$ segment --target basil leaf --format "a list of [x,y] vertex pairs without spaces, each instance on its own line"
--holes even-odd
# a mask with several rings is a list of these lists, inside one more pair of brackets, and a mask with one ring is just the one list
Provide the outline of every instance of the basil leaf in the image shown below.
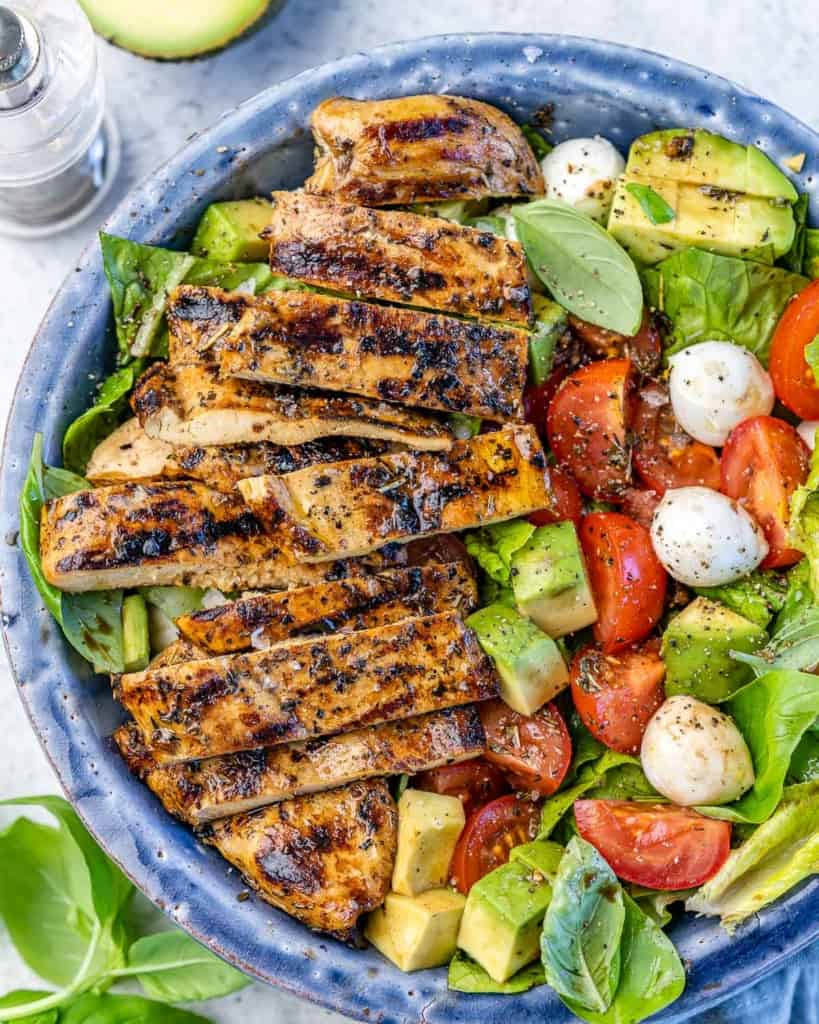
[[496,982],[480,965],[461,950],[457,950],[449,965],[448,978],[448,987],[452,990],[473,994],[518,994],[545,983],[545,973],[541,963],[535,962],[523,968],[505,982]]
[[530,124],[525,124],[521,126],[521,132],[527,140],[534,153],[535,157],[539,161],[551,152],[554,147],[544,136],[539,129]]
[[611,1005],[605,1012],[592,1012],[576,1003],[565,1000],[566,1004],[575,1014],[591,1024],[636,1024],[674,1002],[683,992],[685,985],[685,970],[673,944],[658,925],[638,907],[634,900],[624,893],[625,919],[621,943],[621,967],[619,984]]
[[145,368],[147,360],[138,360],[119,369],[105,380],[93,405],[69,425],[63,437],[63,462],[67,468],[80,474],[84,473],[91,455],[98,444],[116,429],[127,416],[128,408],[128,398],[138,378]]
[[660,194],[648,185],[631,182],[625,186],[627,192],[633,195],[639,204],[643,212],[653,225],[669,223],[675,219],[675,211]]
[[513,207],[516,229],[532,269],[561,305],[584,320],[628,336],[636,334],[642,321],[643,303],[642,287],[635,267],[625,250],[597,223],[567,204],[551,199],[543,199]]
[[60,1024],[208,1024],[208,1019],[192,1012],[136,996],[107,994],[86,993],[61,1012]]
[[673,327],[672,340],[664,354],[666,358],[693,344],[709,339],[733,341],[753,352],[766,366],[774,329],[788,301],[808,284],[805,278],[781,268],[689,248],[674,254],[643,274],[647,302],[667,315]]
[[[52,994],[46,991],[26,990],[21,989],[10,992],[0,998],[0,1020],[4,1019],[2,1011],[6,1009],[17,1008],[44,998]],[[54,1009],[18,1018],[22,1024],[56,1024],[59,1014],[58,1010]]]
[[178,931],[168,931],[138,939],[128,951],[128,967],[123,971],[117,972],[117,976],[136,975],[146,994],[150,997],[172,1003],[205,1000],[226,995],[246,986],[250,982],[246,976],[210,952],[185,933]]
[[552,898],[546,912],[541,941],[542,958],[546,980],[575,1013],[586,1010],[602,1013],[611,1006],[620,980],[621,966],[620,946],[625,922],[624,894],[612,870],[595,848],[576,836],[567,847],[554,880]]
[[697,807],[703,813],[715,818],[759,824],[768,819],[779,803],[794,752],[805,733],[819,716],[819,689],[816,676],[794,670],[778,669],[766,673],[737,693],[728,706],[750,749],[756,776],[753,788],[732,805]]

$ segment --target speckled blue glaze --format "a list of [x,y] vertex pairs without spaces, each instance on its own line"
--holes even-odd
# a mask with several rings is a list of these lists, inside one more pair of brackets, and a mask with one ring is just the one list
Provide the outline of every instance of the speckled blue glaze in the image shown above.
[[[68,796],[95,837],[149,898],[206,945],[252,975],[355,1018],[388,1024],[494,1022],[514,1017],[516,1024],[572,1019],[546,987],[515,997],[468,997],[447,991],[445,970],[402,975],[371,950],[355,951],[314,934],[256,899],[238,903],[241,881],[216,853],[200,845],[187,828],[171,819],[145,787],[131,777],[107,738],[121,719],[108,688],[67,646],[39,599],[16,543],[17,503],[35,430],[45,433],[47,462],[60,463],[60,439],[67,424],[88,405],[97,378],[111,369],[115,350],[108,294],[96,246],[84,254],[55,299],[34,340],[20,380],[5,440],[0,516],[0,565],[5,641],[24,706]],[[546,102],[555,104],[555,138],[602,132],[625,150],[633,136],[658,127],[697,125],[762,146],[776,161],[800,152],[818,153],[819,136],[779,108],[717,76],[654,54],[613,44],[566,37],[494,34],[440,37],[389,46],[311,70],[260,94],[224,116],[128,196],[104,228],[149,243],[183,246],[208,203],[300,184],[311,167],[308,114],[319,101],[337,93],[369,99],[420,92],[448,92],[486,99],[523,121]],[[760,978],[819,935],[819,880],[811,881],[745,926],[731,941],[712,922],[684,919],[671,932],[688,968],[688,987],[682,999],[656,1020],[680,1021]],[[817,184],[810,176],[796,176],[798,187],[814,194]]]

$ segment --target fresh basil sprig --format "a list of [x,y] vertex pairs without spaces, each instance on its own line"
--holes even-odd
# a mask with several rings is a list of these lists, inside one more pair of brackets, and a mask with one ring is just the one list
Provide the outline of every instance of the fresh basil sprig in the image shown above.
[[554,199],[543,199],[512,207],[517,233],[533,271],[548,289],[558,303],[582,319],[627,336],[635,335],[641,324],[643,309],[643,293],[638,273],[628,254],[599,224],[567,204]]
[[[182,932],[172,931],[132,939],[124,921],[135,888],[100,850],[66,801],[56,795],[4,801],[5,805],[22,804],[42,807],[57,819],[57,828],[18,818],[0,834],[0,915],[21,959],[44,980],[57,987],[52,991],[16,990],[0,998],[0,1022],[24,1021],[28,1024],[131,1024],[204,1024],[206,1018],[165,1004],[209,999],[234,992],[248,983],[248,979]],[[113,983],[137,979],[147,995],[161,1002],[130,995],[116,995],[106,991]]]
[[628,192],[634,196],[647,218],[655,225],[659,225],[671,222],[675,219],[675,212],[665,199],[650,186],[630,181],[625,187]]

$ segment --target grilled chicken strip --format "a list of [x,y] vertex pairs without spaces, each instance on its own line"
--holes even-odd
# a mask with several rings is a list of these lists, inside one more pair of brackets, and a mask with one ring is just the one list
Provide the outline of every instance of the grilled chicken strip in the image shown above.
[[266,476],[240,481],[238,487],[250,507],[269,528],[280,522],[283,514],[301,529],[293,538],[300,557],[309,562],[361,555],[394,541],[402,543],[422,535],[458,531],[527,514],[550,506],[545,457],[533,426],[508,428],[455,443],[448,453],[400,452],[373,458],[314,467],[281,476]]
[[275,272],[287,273],[308,283],[359,296],[390,301],[472,317],[481,317],[527,325],[532,311],[523,247],[487,232],[461,226],[441,218],[431,218],[403,211],[372,210],[294,191],[274,193],[273,219],[264,234],[270,240],[270,264]]
[[390,887],[397,842],[397,809],[384,780],[370,780],[323,793],[299,797],[250,814],[233,817],[213,824],[203,838],[241,872],[242,876],[263,899],[311,927],[345,940],[353,939],[358,918],[382,903]]
[[368,206],[377,206],[452,199],[534,195],[544,193],[544,182],[539,164],[519,127],[496,107],[465,97],[441,95],[419,95],[367,102],[338,96],[324,101],[312,113],[311,124],[318,149],[315,171],[305,184],[307,192],[334,196]]
[[161,669],[123,675],[115,682],[115,694],[130,713],[158,764],[197,759],[336,733],[495,697],[498,685],[492,661],[482,652],[475,636],[456,613],[444,613],[352,633],[289,640],[252,654],[235,654]]
[[[470,705],[378,725],[336,736],[163,767],[149,767],[145,781],[170,813],[194,826],[235,814],[246,812],[287,799],[375,777],[405,772],[411,774],[474,757],[485,752],[485,738],[476,706]],[[114,735],[129,765],[140,775],[143,764],[138,746],[136,762],[132,758],[131,731],[126,725]]]
[[121,484],[70,494],[47,503],[42,512],[40,546],[45,579],[60,589],[74,592],[157,585],[195,585],[225,590],[301,586],[358,573],[378,571],[405,562],[400,553],[386,552],[383,557],[358,564],[340,563],[319,569],[295,562],[292,531],[281,527],[268,533],[238,496],[222,494],[196,481]]
[[[219,340],[219,365],[222,376],[332,391],[341,391],[406,405],[500,419],[522,419],[522,395],[528,367],[528,333],[520,329],[470,322],[451,317],[305,292],[272,292],[250,299],[243,317]],[[189,307],[192,293],[208,292],[211,303],[227,300],[230,294],[218,288],[182,286],[170,297],[171,310],[178,300]]]
[[313,464],[363,457],[386,450],[385,443],[347,438],[324,438],[298,446],[284,447],[267,442],[203,447],[178,447],[148,436],[137,419],[132,417],[103,440],[93,452],[86,470],[86,478],[96,485],[118,483],[159,478],[168,479],[182,478],[198,480],[223,493],[233,493],[239,479],[264,474],[290,472]]
[[200,365],[171,366],[157,362],[140,379],[132,395],[132,407],[147,435],[180,446],[221,446],[266,441],[285,446],[301,445],[330,436],[346,436],[396,442],[422,450],[445,450],[452,442],[452,435],[446,426],[428,414],[354,396],[311,393],[238,379],[220,379],[216,368]]
[[478,606],[478,594],[474,576],[464,562],[389,570],[376,576],[352,578],[245,599],[180,617],[176,624],[183,636],[215,655],[262,648],[292,637],[367,629],[408,618],[455,610],[464,617]]
[[150,661],[148,668],[153,669],[159,669],[181,664],[191,661],[205,659],[211,656],[209,651],[184,638],[179,638],[165,648]]

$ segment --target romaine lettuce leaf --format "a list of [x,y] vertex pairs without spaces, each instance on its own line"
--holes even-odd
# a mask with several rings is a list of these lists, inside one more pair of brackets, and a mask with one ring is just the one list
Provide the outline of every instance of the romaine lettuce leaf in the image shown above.
[[694,589],[697,594],[722,603],[738,614],[760,626],[766,628],[774,615],[782,609],[787,591],[787,582],[782,575],[772,571],[756,571],[736,581],[720,586]]
[[719,872],[686,901],[686,909],[696,913],[720,917],[722,925],[729,931],[734,930],[738,924],[787,892],[805,878],[819,871],[819,781],[786,789],[781,805],[774,814],[764,823],[738,848],[733,850]]
[[471,994],[518,994],[545,983],[545,974],[541,962],[535,962],[523,968],[505,982],[495,982],[479,964],[461,950],[457,950],[449,966],[448,985],[450,989]]
[[717,255],[691,248],[674,254],[643,274],[643,282],[649,304],[665,313],[673,325],[672,342],[664,352],[666,359],[683,348],[705,340],[727,340],[745,346],[766,365],[773,331],[787,302],[808,283],[806,279],[785,269],[731,257]]
[[509,586],[511,581],[511,563],[513,555],[526,544],[535,531],[535,527],[524,519],[516,519],[492,525],[467,533],[464,538],[468,552],[477,562],[490,579],[503,586]]

